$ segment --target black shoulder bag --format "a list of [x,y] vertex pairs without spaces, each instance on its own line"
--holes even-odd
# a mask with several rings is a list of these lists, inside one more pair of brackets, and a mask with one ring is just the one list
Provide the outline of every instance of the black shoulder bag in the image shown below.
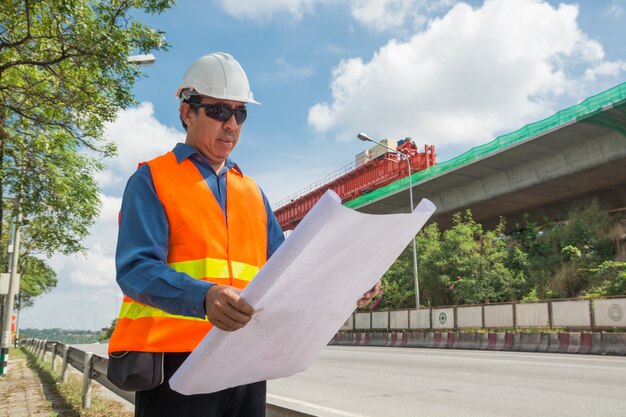
[[121,351],[119,352],[111,352],[109,355],[107,371],[107,377],[114,385],[123,390],[130,391],[143,391],[153,389],[163,383],[164,377],[163,367],[164,357],[164,353],[158,352]]

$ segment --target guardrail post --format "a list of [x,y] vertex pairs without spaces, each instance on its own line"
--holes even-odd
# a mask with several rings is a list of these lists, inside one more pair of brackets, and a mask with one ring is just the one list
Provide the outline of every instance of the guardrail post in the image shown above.
[[86,352],[84,355],[83,383],[82,394],[82,408],[89,409],[91,405],[91,385],[92,362],[93,354],[90,352]]
[[70,347],[66,345],[63,352],[63,359],[61,375],[62,380],[63,384],[68,382],[68,378],[69,352]]
[[42,349],[41,358],[42,362],[45,362],[46,351],[47,345],[47,340],[44,340],[42,344]]
[[53,344],[52,342],[52,350],[51,367],[51,371],[55,371],[56,354],[56,350],[57,344],[55,341]]

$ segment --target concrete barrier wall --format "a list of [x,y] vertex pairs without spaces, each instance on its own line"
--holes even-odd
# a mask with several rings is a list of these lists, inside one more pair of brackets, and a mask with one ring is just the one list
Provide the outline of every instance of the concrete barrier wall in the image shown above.
[[513,327],[513,304],[504,304],[502,305],[484,305],[484,316],[485,328],[502,328]]
[[547,302],[537,302],[539,303],[515,304],[516,324],[519,327],[549,327],[550,323],[549,318],[549,306]]
[[470,332],[447,332],[346,332],[335,336],[329,344],[334,345],[379,346],[395,347],[472,349],[510,351],[537,352],[626,355],[626,333],[605,333],[571,332],[547,333],[505,332],[476,333]]
[[479,329],[483,327],[482,306],[471,306],[469,307],[457,307],[457,327],[462,329],[463,328],[477,328]]
[[580,328],[591,328],[590,307],[590,300],[586,299],[584,300],[562,301],[555,301],[551,302],[552,306],[552,325],[555,327]]
[[526,303],[492,304],[477,306],[438,307],[427,309],[413,309],[386,311],[356,312],[343,324],[341,330],[447,330],[477,328],[496,329],[542,327],[562,327],[570,329],[600,329],[612,328],[619,329],[626,328],[626,297],[617,297],[608,299],[557,300]]
[[397,311],[390,311],[389,322],[389,329],[409,329],[409,310],[399,310]]
[[594,319],[596,327],[607,327],[626,328],[626,299],[606,299],[602,300],[594,300],[593,303]]
[[377,312],[375,311],[371,313],[372,315],[372,329],[388,329],[389,325],[389,312],[387,311],[383,311]]
[[430,321],[431,317],[431,313],[429,309],[410,309],[409,312],[409,329],[430,329],[431,327]]
[[355,318],[354,317],[355,323],[355,329],[360,330],[369,330],[371,327],[371,316],[369,312],[365,313],[356,313],[354,314]]
[[454,308],[431,308],[432,316],[432,325],[433,329],[454,329]]

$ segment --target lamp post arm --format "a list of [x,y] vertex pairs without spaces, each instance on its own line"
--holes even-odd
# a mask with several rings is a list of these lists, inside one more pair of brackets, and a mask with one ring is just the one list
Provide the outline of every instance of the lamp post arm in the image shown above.
[[[413,200],[411,170],[412,172],[410,161],[407,155],[399,151],[372,139],[364,133],[359,133],[357,136],[360,140],[375,143],[406,159],[408,171],[409,188],[410,208],[409,213],[412,213],[414,208]],[[420,307],[419,286],[416,247],[415,236],[412,237],[412,252],[414,276],[415,290],[415,305],[418,310]]]

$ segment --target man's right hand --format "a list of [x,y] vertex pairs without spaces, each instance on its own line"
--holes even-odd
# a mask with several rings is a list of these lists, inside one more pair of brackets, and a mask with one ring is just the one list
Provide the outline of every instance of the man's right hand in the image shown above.
[[240,297],[241,290],[235,287],[220,285],[213,285],[208,291],[205,297],[205,308],[208,320],[214,325],[219,328],[226,331],[235,331],[245,326],[250,320],[255,311],[245,300]]

